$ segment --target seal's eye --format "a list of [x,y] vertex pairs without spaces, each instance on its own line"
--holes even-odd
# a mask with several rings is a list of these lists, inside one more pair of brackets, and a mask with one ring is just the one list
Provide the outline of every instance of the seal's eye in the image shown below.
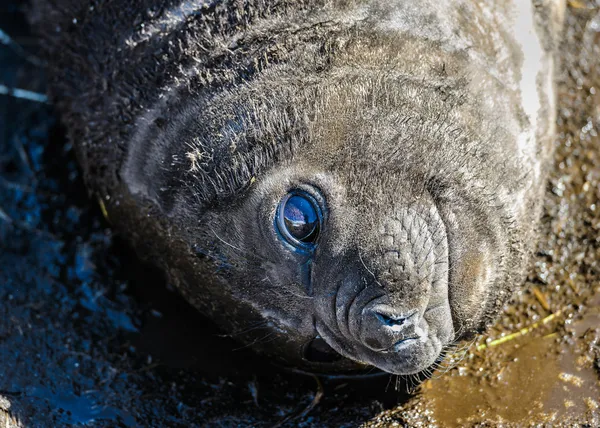
[[321,228],[322,216],[320,208],[315,198],[303,191],[293,191],[286,195],[282,200],[279,205],[276,216],[276,226],[280,234],[289,243],[298,248],[306,248],[315,244]]

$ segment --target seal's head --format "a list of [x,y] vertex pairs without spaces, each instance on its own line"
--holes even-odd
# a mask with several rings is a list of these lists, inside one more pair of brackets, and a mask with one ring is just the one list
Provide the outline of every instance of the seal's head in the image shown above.
[[[372,179],[344,178],[333,172],[314,172],[307,176],[302,168],[287,168],[276,175],[263,188],[273,199],[263,217],[275,220],[269,241],[278,254],[277,262],[266,271],[270,283],[302,297],[291,316],[283,310],[273,312],[285,324],[294,319],[289,327],[305,334],[306,338],[319,337],[340,354],[350,359],[372,365],[391,373],[402,374],[416,373],[433,364],[445,346],[455,338],[448,292],[448,240],[445,226],[432,198],[420,189],[418,197],[407,199],[402,188],[406,188],[405,177],[390,170],[380,173],[386,176],[384,191],[378,190],[383,184],[367,173],[361,175]],[[306,351],[312,352],[317,343],[310,343]],[[264,253],[265,259],[274,260],[274,254]],[[281,266],[285,266],[287,275],[281,276]],[[280,200],[274,211],[274,205],[278,196]]]
[[[551,104],[537,84],[551,85],[551,72],[537,74],[532,64],[546,60],[533,33],[533,12],[528,1],[484,8],[480,2],[447,0],[420,2],[381,0],[171,2],[111,0],[90,8],[89,2],[36,0],[36,22],[45,23],[50,55],[51,94],[74,143],[90,189],[104,201],[110,219],[144,253],[161,266],[187,299],[238,339],[287,364],[311,371],[353,371],[367,364],[395,374],[414,374],[433,364],[448,344],[487,325],[523,276],[544,185],[544,163],[550,153]],[[513,31],[510,4],[523,6],[526,27]],[[519,45],[540,48],[525,57]],[[548,118],[532,123],[539,111]]]
[[[386,78],[361,72],[362,76],[340,76],[311,85],[307,78],[288,79],[284,85],[270,75],[216,97],[192,105],[166,126],[146,126],[137,137],[146,147],[132,152],[123,172],[133,192],[149,194],[174,223],[177,234],[211,263],[210,277],[182,279],[180,286],[190,300],[205,309],[206,295],[218,288],[220,296],[210,300],[208,310],[237,333],[236,337],[304,369],[333,371],[355,368],[350,361],[371,365],[394,374],[416,374],[434,363],[444,349],[464,331],[480,326],[490,296],[504,242],[496,242],[501,218],[490,219],[478,196],[466,192],[469,180],[459,176],[457,166],[466,160],[455,156],[458,150],[468,150],[474,138],[462,129],[470,115],[458,105],[464,82],[440,96],[435,90],[401,77]],[[225,147],[221,152],[207,151],[206,147]],[[160,174],[166,165],[173,165],[166,174]],[[253,315],[240,315],[240,306]],[[200,270],[198,264],[181,270]],[[427,105],[415,112],[411,105]],[[228,189],[242,188],[232,196]],[[224,295],[230,296],[229,303],[222,303]]]

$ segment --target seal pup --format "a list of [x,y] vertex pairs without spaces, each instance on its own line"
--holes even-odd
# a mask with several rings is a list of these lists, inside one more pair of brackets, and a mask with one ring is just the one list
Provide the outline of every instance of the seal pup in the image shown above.
[[49,91],[73,142],[89,188],[100,200],[111,222],[132,241],[141,255],[155,261],[191,303],[241,341],[277,361],[309,372],[354,373],[372,366],[400,376],[422,372],[438,360],[447,346],[488,326],[523,278],[535,234],[552,146],[555,116],[555,57],[565,1],[413,0],[33,0],[30,19],[44,36],[49,64]]

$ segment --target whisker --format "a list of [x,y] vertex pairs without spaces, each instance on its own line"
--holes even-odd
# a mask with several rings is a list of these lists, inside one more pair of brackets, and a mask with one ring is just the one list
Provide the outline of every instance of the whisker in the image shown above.
[[[276,291],[273,292],[285,292],[297,298],[306,299],[310,300],[311,299],[314,297],[306,294],[302,295],[303,294],[298,294],[294,292],[289,288],[284,286],[280,288]],[[270,280],[269,278],[269,282],[271,282]]]
[[251,331],[257,330],[268,326],[268,322],[266,321],[262,321],[258,322],[246,329],[235,333],[229,334],[220,334],[216,335],[219,337],[229,337],[231,338],[245,334]]
[[216,233],[212,227],[210,227],[211,232],[215,235],[214,236],[224,244],[236,250],[241,253],[245,253],[245,251],[244,251],[230,243],[223,239]]
[[[259,343],[269,343],[264,341],[275,334],[274,330],[263,337],[255,340],[238,348],[233,349],[232,351],[237,351],[251,347]],[[276,339],[275,337],[273,340]]]
[[390,385],[392,381],[394,375],[391,375],[390,373],[388,380],[388,381],[384,390],[385,393],[387,393]]
[[384,289],[383,285],[380,283],[375,275],[366,265],[363,259],[359,248],[358,255],[360,260],[363,266],[367,271],[375,280],[376,284],[378,285],[383,289]]
[[444,357],[440,362],[436,361],[432,366],[441,373],[437,378],[438,378],[456,367],[465,359],[468,354],[468,350],[475,342],[478,338],[474,338],[458,347],[459,343],[453,343],[446,346],[443,350]]
[[241,259],[249,264],[254,267],[258,267],[261,266],[260,261],[270,261],[261,256],[256,253],[251,253],[240,248],[234,245],[222,238],[216,233],[212,227],[209,227],[213,235],[221,242],[225,245],[236,251],[236,252]]

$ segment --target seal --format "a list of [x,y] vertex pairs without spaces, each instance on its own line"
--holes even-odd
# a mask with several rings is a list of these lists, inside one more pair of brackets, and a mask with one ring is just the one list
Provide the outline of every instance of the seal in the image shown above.
[[50,96],[59,111],[78,156],[90,191],[99,198],[112,224],[132,241],[140,254],[156,262],[191,303],[236,338],[281,363],[310,372],[356,373],[372,366],[400,376],[422,372],[441,358],[448,345],[486,329],[523,278],[535,236],[552,146],[555,117],[555,56],[562,26],[563,0],[516,1],[469,0],[135,0],[33,0],[30,17],[45,39]]

